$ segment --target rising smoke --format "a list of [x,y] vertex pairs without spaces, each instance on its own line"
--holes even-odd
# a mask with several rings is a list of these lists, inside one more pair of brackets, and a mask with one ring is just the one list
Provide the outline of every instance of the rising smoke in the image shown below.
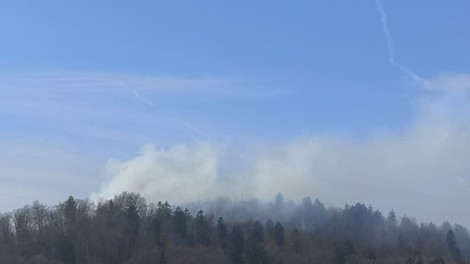
[[467,157],[470,157],[470,76],[466,74],[441,75],[433,79],[424,79],[396,61],[393,40],[388,27],[387,14],[380,0],[374,0],[381,17],[382,29],[386,39],[390,64],[397,68],[430,93],[416,105],[414,121],[401,131],[375,134],[363,139],[317,136],[301,137],[281,144],[252,148],[239,155],[250,157],[251,162],[236,166],[237,159],[226,159],[232,155],[231,147],[214,142],[200,142],[178,145],[164,150],[151,145],[144,147],[138,156],[124,161],[112,160],[107,163],[109,179],[93,197],[109,198],[124,191],[138,192],[151,201],[170,200],[173,204],[212,199],[222,196],[234,199],[270,199],[280,192],[291,199],[298,201],[308,195],[319,198],[329,204],[340,206],[347,202],[359,201],[374,204],[379,208],[387,210],[399,204],[404,212],[413,211],[419,218],[442,222],[449,213],[464,224],[467,220],[465,214],[448,205],[458,200],[470,200],[470,179],[467,173],[470,169]]
[[[228,159],[232,147],[214,142],[198,142],[191,144],[180,144],[167,149],[157,148],[151,145],[143,147],[140,154],[133,158],[124,161],[114,160],[109,161],[107,167],[109,179],[94,197],[111,197],[124,191],[138,192],[151,201],[167,200],[176,203],[210,199],[221,196],[237,199],[258,198],[268,200],[281,191],[286,197],[299,201],[305,196],[318,197],[327,203],[340,206],[346,202],[360,201],[373,204],[387,211],[398,204],[405,204],[404,210],[417,212],[417,216],[425,219],[430,216],[439,222],[441,216],[451,213],[448,205],[458,199],[470,199],[468,171],[470,171],[470,118],[469,78],[458,75],[442,77],[429,81],[434,87],[442,83],[448,84],[439,91],[447,94],[427,98],[417,105],[414,123],[397,133],[384,133],[372,135],[365,139],[317,136],[303,137],[280,144],[253,148],[242,153],[253,161],[236,167],[237,159]],[[461,96],[454,96],[452,90],[468,88]],[[459,217],[465,222],[463,213]]]

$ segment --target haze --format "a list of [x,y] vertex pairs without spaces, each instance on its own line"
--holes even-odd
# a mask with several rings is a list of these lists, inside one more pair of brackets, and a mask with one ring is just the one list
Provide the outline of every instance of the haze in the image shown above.
[[138,192],[150,201],[168,200],[173,204],[191,202],[226,196],[235,199],[272,199],[279,191],[288,199],[299,201],[306,196],[317,197],[326,204],[336,206],[358,202],[370,204],[383,211],[395,210],[400,216],[412,212],[419,221],[450,222],[470,226],[468,215],[461,206],[470,201],[470,60],[469,3],[463,0],[414,2],[406,1],[328,1],[239,1],[231,3],[218,1],[141,1],[137,3],[125,1],[47,1],[3,1],[0,5],[0,124],[0,212],[10,211],[34,200],[52,204],[71,195],[76,197],[109,198],[124,191]]

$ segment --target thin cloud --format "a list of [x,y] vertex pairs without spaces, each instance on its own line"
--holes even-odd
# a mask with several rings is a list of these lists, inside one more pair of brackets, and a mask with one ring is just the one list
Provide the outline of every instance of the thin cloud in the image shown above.
[[1,138],[0,143],[0,178],[3,182],[0,190],[0,208],[5,211],[15,209],[36,200],[41,200],[41,202],[53,204],[71,194],[80,197],[85,197],[103,180],[104,172],[102,165],[103,161],[86,157],[61,146],[57,145],[48,144],[39,140],[16,140]]
[[16,123],[26,123],[30,128],[14,132],[25,137],[35,130],[40,130],[54,137],[74,137],[73,141],[96,140],[104,139],[108,141],[116,139],[131,146],[143,144],[153,137],[164,137],[165,133],[182,137],[193,138],[208,137],[211,128],[192,118],[193,113],[181,111],[206,102],[217,102],[227,100],[259,100],[264,96],[269,97],[273,95],[260,89],[247,93],[253,86],[225,77],[205,77],[197,78],[159,77],[119,74],[77,73],[59,72],[55,73],[0,75],[0,113],[11,118]]

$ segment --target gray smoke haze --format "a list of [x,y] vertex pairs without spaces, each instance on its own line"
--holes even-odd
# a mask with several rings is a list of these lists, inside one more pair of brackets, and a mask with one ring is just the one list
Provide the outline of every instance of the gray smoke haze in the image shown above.
[[222,196],[234,199],[258,198],[264,200],[272,199],[277,193],[282,192],[286,198],[300,201],[304,196],[318,197],[327,204],[340,206],[357,201],[369,203],[382,210],[396,209],[400,213],[413,212],[420,220],[441,222],[451,215],[455,221],[469,225],[466,213],[462,212],[455,204],[470,200],[470,95],[470,79],[468,75],[456,75],[443,75],[427,81],[429,93],[417,103],[414,121],[401,131],[377,133],[362,139],[349,137],[312,135],[307,137],[301,137],[279,144],[260,144],[235,155],[232,146],[216,142],[197,142],[190,144],[182,144],[163,149],[150,145],[143,147],[140,154],[127,160],[110,160],[107,165],[109,179],[93,197],[111,197],[123,191],[139,192],[150,201],[169,200],[172,204],[211,199]]

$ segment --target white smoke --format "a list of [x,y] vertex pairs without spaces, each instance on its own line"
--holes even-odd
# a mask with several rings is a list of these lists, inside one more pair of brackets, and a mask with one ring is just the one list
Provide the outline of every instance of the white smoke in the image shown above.
[[[270,199],[280,192],[290,199],[299,200],[307,195],[318,197],[327,203],[340,206],[347,202],[361,201],[375,205],[386,210],[393,208],[402,212],[411,212],[421,219],[440,221],[452,214],[461,224],[468,220],[458,207],[450,206],[459,201],[470,199],[469,187],[462,182],[469,182],[470,162],[470,101],[469,96],[454,97],[438,96],[422,100],[416,109],[415,122],[401,132],[372,135],[366,139],[314,136],[298,138],[281,144],[252,149],[245,154],[252,159],[252,164],[237,167],[227,163],[238,163],[237,159],[226,159],[229,147],[209,142],[180,145],[167,149],[157,149],[152,146],[145,146],[140,155],[125,161],[109,161],[108,166],[110,180],[96,196],[110,197],[123,191],[138,192],[151,201],[166,200],[174,203],[211,199],[221,195],[236,199],[251,198]],[[440,83],[453,84],[451,88],[459,87],[466,78],[457,75],[437,78],[434,87]]]
[[470,74],[442,74],[431,80],[426,80],[424,84],[424,88],[431,91],[435,91],[443,93],[449,95],[463,97],[470,95]]
[[111,197],[116,194],[125,191],[137,192],[151,200],[168,200],[174,202],[181,202],[202,197],[208,198],[215,189],[215,183],[217,176],[217,161],[218,157],[216,148],[213,145],[205,143],[197,143],[193,145],[177,145],[169,149],[161,149],[157,150],[153,145],[147,145],[142,147],[140,155],[126,161],[110,160],[107,165],[107,170],[111,177],[110,181],[104,185],[102,191],[97,197]]

